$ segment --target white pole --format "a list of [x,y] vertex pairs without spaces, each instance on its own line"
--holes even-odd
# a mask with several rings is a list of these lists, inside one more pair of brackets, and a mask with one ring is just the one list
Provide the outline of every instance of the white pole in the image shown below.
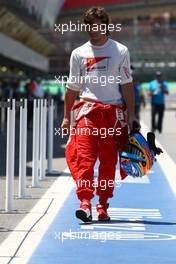
[[10,100],[9,98],[8,101],[10,103],[10,107],[8,107],[7,114],[7,140],[6,167],[6,191],[5,210],[7,212],[12,211],[14,207],[14,161],[15,141],[15,99]]
[[36,112],[37,112],[36,116],[37,120],[36,119],[37,128],[36,133],[37,137],[36,144],[37,160],[37,181],[39,181],[39,164],[40,160],[39,159],[40,143],[40,99],[37,99],[37,107]]
[[52,98],[49,102],[48,115],[48,173],[51,173],[53,169],[52,158],[53,160],[53,130],[54,132],[53,127],[53,115],[54,117],[53,112],[54,108],[53,104],[53,100]]
[[35,98],[33,102],[34,103],[33,110],[33,158],[32,175],[32,187],[36,187],[40,184],[38,182],[38,178],[39,160],[39,100],[38,102]]
[[46,176],[46,138],[47,122],[47,99],[44,99],[44,105],[43,120],[44,118],[43,125],[43,178],[47,177]]
[[21,99],[20,101],[24,105],[20,106],[20,143],[19,162],[19,186],[18,197],[20,198],[24,198],[26,195],[26,163],[27,139],[27,99]]
[[49,104],[48,115],[48,136],[47,134],[48,140],[48,163],[47,176],[57,175],[57,176],[61,175],[61,171],[53,170],[53,163],[52,165],[53,157],[53,141],[54,125],[54,101],[52,98]]
[[43,173],[44,169],[44,146],[43,144],[44,140],[43,142],[44,134],[44,101],[42,98],[40,101],[40,169],[39,178],[41,181],[44,177]]

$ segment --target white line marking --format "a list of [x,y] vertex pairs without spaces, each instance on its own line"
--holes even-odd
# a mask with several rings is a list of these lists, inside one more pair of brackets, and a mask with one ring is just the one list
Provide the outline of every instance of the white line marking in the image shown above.
[[[7,238],[0,246],[0,263],[2,264],[6,264],[10,258],[14,253],[24,237],[30,228],[45,211],[50,201],[54,198],[54,199],[47,213],[32,230],[28,235],[21,247],[16,256],[11,262],[13,264],[22,264],[26,263],[41,240],[46,231],[55,217],[58,213],[67,198],[74,186],[72,178],[70,177],[59,176],[59,177],[52,185],[27,215],[18,225],[15,229],[16,231],[11,233]],[[24,230],[24,232],[16,232],[18,230]],[[1,258],[4,256],[10,257],[8,258]]]
[[68,240],[79,239],[99,240],[101,242],[111,241],[124,240],[149,240],[147,241],[154,240],[174,240],[176,239],[176,235],[171,234],[153,233],[145,232],[147,233],[141,232],[137,232],[131,231],[133,232],[123,231],[86,231],[80,232],[82,231],[76,232],[77,231],[72,232],[70,229],[70,231],[66,233],[65,231],[64,236],[64,240],[62,240],[62,242],[66,240],[67,239]]
[[150,180],[148,176],[146,175],[143,177],[137,177],[133,178],[135,177],[128,176],[123,180],[122,180],[119,182],[123,184],[124,183],[141,184],[150,184]]
[[[156,145],[162,149],[164,153],[157,157],[158,162],[162,170],[164,175],[167,180],[172,191],[175,196],[176,196],[176,165],[175,163],[167,152],[161,144],[156,139]],[[141,121],[142,128],[142,130],[146,135],[149,130],[147,126],[142,122]]]
[[[110,226],[105,225],[107,226],[97,226],[99,225],[95,226],[97,227],[93,226],[90,228],[88,228],[89,230],[92,229],[90,230],[97,229],[103,229],[101,228],[106,229],[121,230],[126,230],[131,231],[129,230],[133,231],[136,230],[145,231],[145,227],[138,227],[134,226],[132,227],[128,227],[114,226],[113,228]],[[82,228],[80,229],[88,229],[86,228],[80,227]]]
[[152,212],[150,213],[155,212],[160,213],[159,209],[150,209],[136,208],[114,208],[112,207],[108,210],[113,211],[125,211],[130,212],[131,210],[131,212],[135,211],[140,212]]

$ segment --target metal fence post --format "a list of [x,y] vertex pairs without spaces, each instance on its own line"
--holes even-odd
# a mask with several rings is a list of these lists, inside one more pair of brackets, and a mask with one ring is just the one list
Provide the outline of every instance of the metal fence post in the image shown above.
[[52,98],[49,102],[48,111],[48,173],[51,173],[53,169],[52,159],[53,157],[53,134],[54,130],[53,121],[54,115],[53,113],[54,109],[53,100]]
[[44,133],[44,101],[42,98],[40,101],[40,167],[39,178],[41,181],[44,177],[43,173],[44,171],[44,147],[43,143]]
[[47,124],[47,99],[44,99],[43,118],[43,178],[47,177],[46,176],[46,140]]
[[32,165],[32,187],[38,187],[39,183],[39,148],[39,110],[40,112],[39,104],[39,100],[35,99],[34,98],[33,115],[33,160]]
[[6,169],[6,191],[5,210],[7,212],[12,211],[14,206],[14,161],[15,141],[15,103],[16,103],[15,99],[8,99],[8,102],[10,102],[10,107],[8,107],[7,112],[7,146]]
[[53,169],[53,144],[54,126],[54,100],[52,99],[51,98],[48,102],[48,115],[47,132],[47,138],[48,146],[47,151],[48,149],[47,156],[48,160],[47,167],[47,176],[52,175],[50,176],[56,175],[60,175],[61,173],[60,171],[54,170]]
[[20,142],[19,161],[19,186],[18,197],[20,198],[24,198],[26,195],[26,164],[27,146],[27,99],[21,99],[20,102],[22,102],[22,106],[20,106]]

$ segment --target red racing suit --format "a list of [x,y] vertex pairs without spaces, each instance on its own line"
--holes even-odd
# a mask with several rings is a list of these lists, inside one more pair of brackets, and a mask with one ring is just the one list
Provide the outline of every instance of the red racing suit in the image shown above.
[[[96,186],[96,194],[102,198],[107,199],[112,197],[113,195],[116,167],[118,156],[118,151],[122,149],[128,138],[128,127],[126,121],[125,107],[122,105],[108,105],[100,102],[82,101],[73,107],[73,110],[77,109],[76,115],[74,121],[66,147],[66,157],[67,163],[73,178],[75,180],[77,187],[77,195],[79,200],[87,199],[89,200],[93,198],[94,189]],[[95,183],[94,176],[94,166],[97,159],[99,159],[98,179]]]

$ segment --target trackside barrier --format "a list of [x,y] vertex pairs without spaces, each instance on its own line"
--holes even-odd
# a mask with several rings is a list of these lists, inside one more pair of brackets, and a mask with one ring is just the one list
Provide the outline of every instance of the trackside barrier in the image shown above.
[[56,109],[54,109],[54,103],[53,99],[49,99],[48,102],[48,106],[47,121],[48,119],[47,126],[47,137],[48,141],[47,156],[48,160],[46,174],[48,176],[60,175],[61,173],[60,171],[54,170],[53,169],[53,146],[54,132],[53,134],[54,128],[54,124],[53,120],[57,119],[55,117],[54,111],[55,113],[57,108],[55,104]]
[[49,99],[48,110],[48,125],[47,129],[48,137],[48,173],[52,173],[53,169],[52,156],[53,158],[53,133],[54,129],[53,122],[54,114],[54,110],[53,99],[51,99],[50,101]]
[[26,166],[27,158],[26,160],[27,150],[27,99],[22,99],[19,101],[23,104],[20,107],[20,136],[19,159],[19,184],[18,197],[21,198],[25,198],[26,194]]
[[12,211],[14,208],[14,202],[13,204],[14,196],[14,161],[15,141],[15,99],[10,100],[10,98],[8,101],[9,105],[7,103],[7,139],[6,158],[6,191],[5,210],[7,212]]
[[[48,100],[44,99],[43,106],[43,120],[44,118],[43,125],[43,147],[44,151],[43,158],[43,176],[45,179],[46,175],[46,163],[47,165],[46,160],[46,151],[47,135],[47,110],[48,112],[47,105],[47,101]],[[53,130],[52,132],[54,132]]]
[[[24,199],[27,197],[26,194],[27,187],[26,183],[27,151],[27,99],[21,99],[19,102],[14,99],[8,99],[8,101],[0,101],[1,114],[2,112],[2,108],[5,114],[5,108],[7,108],[7,136],[6,159],[6,186],[5,207],[5,211],[9,212],[14,210],[14,176],[15,154],[15,121],[16,109],[20,107],[20,120],[19,143],[19,171],[18,194],[18,198]],[[41,99],[34,99],[33,112],[33,127],[32,164],[32,187],[39,187],[39,180],[42,180],[46,178],[46,171],[50,174],[54,173],[58,175],[61,173],[59,172],[53,171],[52,158],[53,160],[53,149],[54,119],[54,107],[53,100]],[[48,158],[48,164],[46,161],[46,155]],[[48,147],[46,146],[48,141]],[[46,154],[46,149],[48,153]],[[48,168],[46,169],[46,164]]]
[[39,142],[39,130],[40,126],[39,122],[40,114],[40,100],[36,99],[34,99],[33,112],[33,153],[32,170],[32,187],[38,187],[39,185]]
[[45,171],[44,167],[45,157],[46,153],[44,152],[45,148],[44,146],[45,134],[45,128],[46,130],[45,121],[45,104],[44,100],[40,100],[40,146],[39,150],[40,156],[40,166],[39,179],[41,180],[45,178]]

